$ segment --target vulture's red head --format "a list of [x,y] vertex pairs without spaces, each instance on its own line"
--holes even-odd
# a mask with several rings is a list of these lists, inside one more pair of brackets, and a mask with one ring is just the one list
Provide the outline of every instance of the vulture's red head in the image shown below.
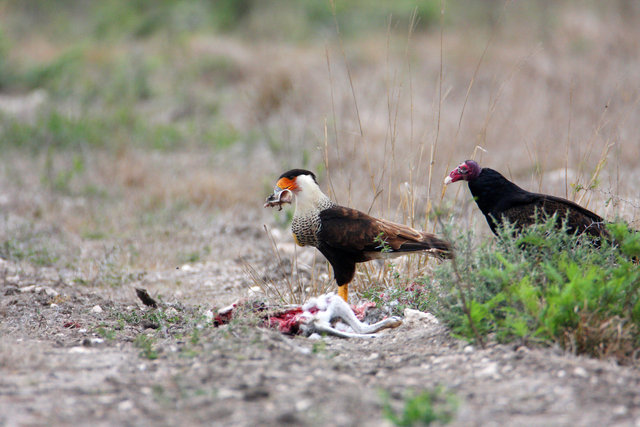
[[482,168],[473,160],[467,160],[451,171],[449,175],[445,179],[444,184],[446,185],[450,183],[455,182],[460,180],[471,181],[478,177],[480,173]]
[[298,196],[305,188],[312,187],[318,187],[317,181],[315,175],[310,171],[302,169],[292,169],[282,174],[277,181],[274,191],[266,200],[264,207],[272,207],[277,206],[281,209],[283,204],[292,202],[294,195]]

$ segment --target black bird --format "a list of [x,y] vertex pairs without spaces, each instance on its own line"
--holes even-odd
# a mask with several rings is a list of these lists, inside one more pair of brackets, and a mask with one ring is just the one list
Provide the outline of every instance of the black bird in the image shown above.
[[567,218],[567,229],[569,233],[587,234],[595,238],[608,237],[603,218],[573,202],[559,197],[526,191],[507,179],[497,171],[489,168],[481,168],[474,160],[467,160],[451,171],[443,183],[447,184],[461,180],[467,181],[470,190],[478,206],[484,215],[493,233],[497,234],[496,229],[505,219],[516,226],[518,230],[535,223],[536,211],[540,218],[543,214],[550,216],[556,213],[559,219]]
[[372,217],[362,212],[335,204],[321,190],[313,173],[302,169],[294,169],[284,173],[279,177],[273,194],[266,199],[265,207],[280,206],[285,203],[291,203],[295,198],[296,206],[291,228],[295,242],[301,246],[309,245],[317,248],[331,264],[338,287],[338,293],[346,302],[348,298],[348,284],[353,278],[355,271],[355,264],[381,258],[387,258],[414,253],[426,253],[441,258],[453,258],[451,244],[431,234],[385,220]]

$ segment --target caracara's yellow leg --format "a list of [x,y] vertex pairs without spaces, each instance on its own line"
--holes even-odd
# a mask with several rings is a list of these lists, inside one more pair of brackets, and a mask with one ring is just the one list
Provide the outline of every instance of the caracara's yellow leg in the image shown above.
[[345,284],[338,287],[338,295],[343,298],[345,302],[348,302],[348,284]]

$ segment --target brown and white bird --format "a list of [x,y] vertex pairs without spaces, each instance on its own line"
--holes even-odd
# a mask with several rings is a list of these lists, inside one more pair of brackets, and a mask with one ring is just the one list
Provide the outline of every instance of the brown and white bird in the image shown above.
[[301,246],[314,246],[322,253],[332,266],[338,287],[338,293],[346,302],[348,298],[348,285],[354,277],[356,263],[364,262],[376,259],[394,257],[411,253],[425,253],[440,258],[452,258],[453,254],[451,244],[428,233],[416,230],[407,226],[372,217],[360,211],[335,204],[321,190],[313,173],[302,169],[294,169],[284,173],[279,177],[273,194],[266,199],[265,207],[272,207],[295,201],[295,211],[291,226],[291,230],[296,243]]

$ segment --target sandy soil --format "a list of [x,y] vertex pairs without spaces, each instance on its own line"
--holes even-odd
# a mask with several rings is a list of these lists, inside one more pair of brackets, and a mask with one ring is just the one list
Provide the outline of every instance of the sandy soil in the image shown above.
[[[635,368],[569,355],[555,349],[529,349],[519,346],[492,345],[480,350],[451,337],[445,327],[432,321],[416,320],[372,339],[356,339],[291,337],[256,326],[255,321],[242,319],[218,328],[211,327],[206,312],[246,293],[247,283],[240,259],[219,253],[212,262],[147,274],[143,279],[117,290],[81,286],[46,268],[26,270],[6,261],[0,261],[0,425],[149,425],[204,424],[223,425],[389,425],[382,415],[383,392],[389,393],[391,404],[400,411],[407,390],[428,390],[441,385],[455,395],[459,406],[452,425],[638,425],[640,421],[640,372]],[[228,235],[240,236],[254,266],[266,270],[272,267],[266,239],[256,223],[229,229]],[[136,297],[133,286],[145,286],[153,296],[164,293],[164,305],[158,309],[145,308]],[[167,296],[167,283],[182,283],[192,291]],[[141,342],[148,334],[150,346]]]

